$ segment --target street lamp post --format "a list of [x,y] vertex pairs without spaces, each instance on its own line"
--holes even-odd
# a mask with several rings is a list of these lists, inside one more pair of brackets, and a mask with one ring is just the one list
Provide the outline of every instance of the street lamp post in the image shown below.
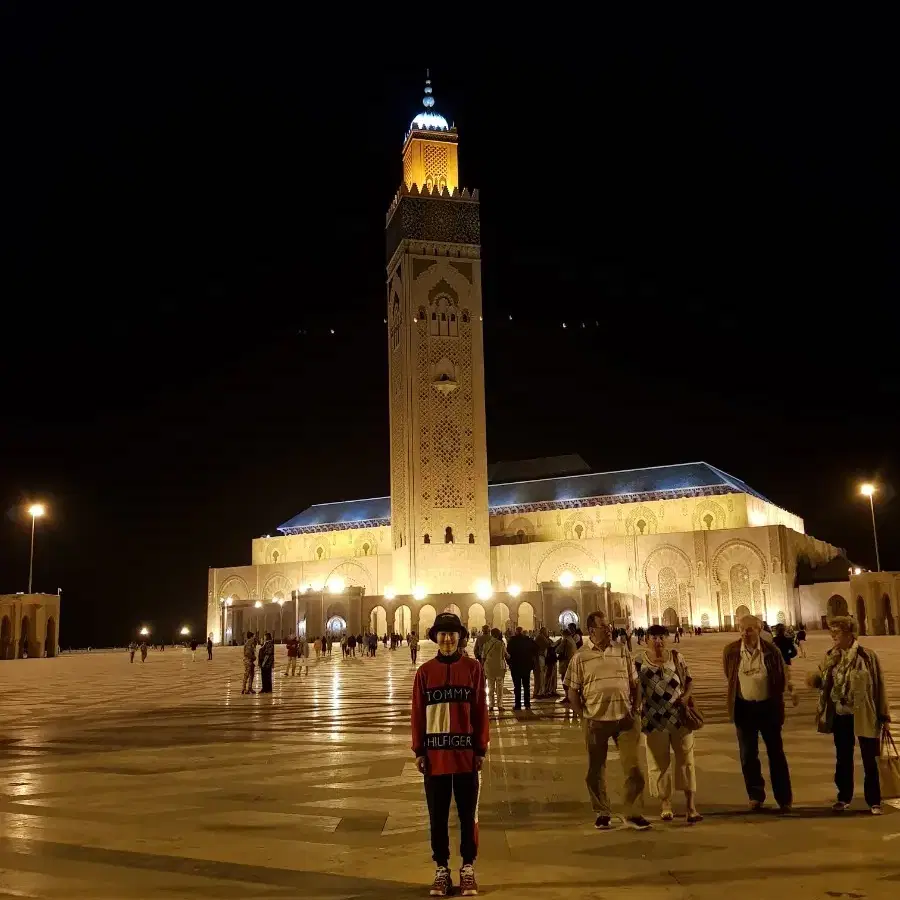
[[255,631],[258,635],[259,631],[259,610],[262,608],[263,604],[261,600],[257,600],[254,604],[254,608],[257,610],[256,619],[256,624]]
[[867,496],[869,500],[873,532],[873,536],[876,558],[876,570],[881,571],[879,548],[878,543],[876,523],[874,513],[874,505],[873,496],[876,490],[875,485],[867,483],[860,486],[860,492],[863,496]]
[[29,577],[28,582],[28,594],[32,594],[33,568],[35,526],[36,518],[41,517],[45,514],[45,508],[43,504],[35,503],[30,506],[28,511],[32,518],[31,540],[30,549]]
[[274,603],[275,602],[279,605],[280,613],[279,636],[280,642],[283,642],[283,608],[285,601],[283,598],[280,597],[275,599]]

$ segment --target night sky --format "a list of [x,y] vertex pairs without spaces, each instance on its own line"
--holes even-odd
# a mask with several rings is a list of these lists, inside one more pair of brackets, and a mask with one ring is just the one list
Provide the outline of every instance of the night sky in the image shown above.
[[0,470],[0,592],[26,589],[31,499],[45,500],[52,514],[37,527],[35,589],[63,592],[61,646],[128,642],[140,622],[169,637],[185,621],[203,635],[207,567],[250,563],[250,542],[313,502],[383,495],[389,490],[383,215],[401,179],[401,140],[421,101],[425,66],[431,66],[436,108],[459,127],[461,182],[481,189],[489,461],[577,452],[599,471],[706,459],[805,518],[808,533],[843,547],[859,564],[874,566],[868,505],[855,489],[866,478],[884,487],[876,506],[884,568],[900,568],[898,479],[897,218],[896,72],[884,22],[655,22],[574,30],[496,45],[463,17],[452,35],[350,37],[343,28],[268,17],[247,6],[244,19],[127,4],[91,13],[18,4],[2,13],[3,155]]

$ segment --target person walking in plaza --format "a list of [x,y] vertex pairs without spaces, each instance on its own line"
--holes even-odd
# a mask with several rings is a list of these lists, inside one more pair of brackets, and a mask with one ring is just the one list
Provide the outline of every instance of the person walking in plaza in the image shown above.
[[534,639],[525,634],[521,626],[517,626],[514,635],[508,642],[507,649],[514,690],[514,710],[522,710],[523,698],[525,709],[531,709],[530,678],[536,651]]
[[418,771],[422,773],[429,815],[432,857],[437,867],[430,892],[431,896],[444,897],[451,892],[449,821],[451,797],[455,798],[460,825],[462,867],[460,871],[459,887],[461,896],[476,896],[478,891],[474,868],[478,847],[478,806],[481,780],[480,775],[489,742],[489,726],[483,667],[475,660],[460,653],[459,643],[468,635],[459,618],[453,613],[440,613],[430,630],[428,637],[438,645],[438,655],[417,669],[413,687],[411,716],[412,746]]
[[308,675],[308,671],[310,651],[309,643],[305,635],[302,632],[298,637],[298,659],[302,674]]
[[508,655],[502,638],[502,634],[497,627],[490,631],[487,641],[482,645],[482,660],[488,692],[488,709],[495,707],[499,712],[502,708],[503,686],[506,672]]
[[475,659],[481,661],[482,659],[482,649],[484,645],[490,637],[490,630],[489,626],[485,624],[482,628],[481,633],[475,638],[474,645],[474,655]]
[[799,656],[802,658],[806,658],[806,653],[804,645],[807,639],[807,635],[806,630],[803,624],[800,624],[796,634],[796,642]]
[[596,818],[595,827],[599,829],[611,828],[611,814],[606,775],[608,746],[610,738],[616,741],[625,780],[625,823],[638,830],[648,830],[651,826],[640,812],[641,797],[645,782],[638,760],[641,733],[638,677],[631,655],[623,644],[613,643],[610,627],[607,623],[605,613],[598,610],[587,617],[588,639],[572,660],[567,670],[565,685],[572,709],[582,717],[588,760],[586,782]]
[[782,654],[785,670],[785,693],[789,696],[794,707],[798,704],[798,699],[792,679],[792,671],[791,662],[798,654],[795,643],[786,633],[786,626],[780,623],[775,626],[773,638],[773,642]]
[[275,647],[273,637],[271,633],[266,631],[264,641],[259,651],[259,655],[258,660],[260,669],[261,681],[261,689],[260,693],[272,693],[273,688],[272,681],[273,670],[275,661]]
[[765,784],[760,763],[758,742],[761,734],[767,750],[771,783],[776,802],[783,813],[791,812],[793,800],[789,769],[783,747],[782,733],[785,717],[784,694],[786,686],[785,669],[781,652],[772,642],[761,639],[762,623],[757,617],[748,615],[740,620],[742,638],[726,645],[723,655],[723,665],[727,683],[727,706],[730,720],[735,724],[740,753],[742,770],[751,810],[762,810],[766,797]]
[[213,639],[211,634],[208,636],[207,645],[208,661],[211,661],[213,657]]
[[255,636],[251,630],[246,633],[246,640],[243,646],[243,659],[244,673],[241,694],[256,693],[254,686],[256,651],[257,644]]
[[348,650],[348,656],[355,657],[356,655],[356,650],[357,640],[355,635],[351,634],[348,638],[347,644]]
[[541,626],[534,641],[535,651],[533,660],[534,668],[534,684],[533,699],[539,699],[547,696],[547,651],[550,645],[549,636],[546,627]]
[[316,660],[318,661],[320,657],[320,653],[321,647],[320,642],[318,637],[315,637],[313,643],[314,649],[316,656]]
[[196,651],[199,643],[196,639],[192,639],[190,643],[190,647],[192,656],[192,661],[196,661]]
[[132,641],[129,645],[130,661],[133,665],[135,654],[138,648],[137,642]]
[[284,677],[296,675],[296,671],[299,643],[293,632],[291,632],[288,639],[285,644],[287,653],[287,662],[284,674]]
[[[576,640],[574,623],[570,623],[563,631],[562,637],[557,647],[557,657],[559,672],[559,678],[560,684],[564,685],[567,668],[578,649]],[[560,702],[562,705],[569,706],[569,701],[567,696],[565,687],[563,687],[563,697]]]
[[[677,651],[667,649],[668,629],[660,624],[649,627],[646,649],[637,656],[635,663],[640,680],[641,712],[641,726],[646,739],[648,779],[651,796],[659,797],[661,804],[661,820],[670,822],[674,817],[672,806],[673,780],[675,790],[684,791],[686,803],[686,822],[693,825],[703,819],[695,807],[696,771],[694,759],[694,734],[686,727],[683,714],[692,692],[692,678],[682,655]],[[672,761],[674,755],[674,780]]]
[[418,635],[414,632],[409,634],[407,639],[410,652],[411,662],[414,666],[416,665],[419,640]]
[[143,664],[146,660],[148,651],[148,646],[146,641],[142,641],[140,645],[140,649],[141,661]]
[[890,713],[882,667],[875,652],[859,643],[857,621],[849,616],[833,617],[829,622],[833,644],[817,670],[809,674],[809,686],[818,689],[817,726],[819,732],[832,734],[836,755],[835,782],[838,797],[832,807],[835,812],[843,812],[850,806],[854,791],[854,747],[858,741],[864,769],[864,798],[872,813],[881,816],[881,790],[878,763],[881,739],[889,739]]

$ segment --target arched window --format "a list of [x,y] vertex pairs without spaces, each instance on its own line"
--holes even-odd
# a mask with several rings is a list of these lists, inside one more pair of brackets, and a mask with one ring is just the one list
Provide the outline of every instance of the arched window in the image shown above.
[[444,541],[446,544],[450,544],[454,543],[454,538],[453,531],[451,526],[447,526],[445,529]]
[[475,538],[474,533],[469,533],[468,538],[468,543],[470,544],[474,544],[475,542]]
[[323,558],[324,554],[324,549],[321,545],[316,548],[316,555],[317,559],[321,560]]
[[639,534],[643,535],[647,525],[646,521],[643,519],[639,519],[636,523],[636,527],[638,528]]
[[423,542],[426,544],[430,544],[430,536],[427,532],[424,536]]
[[730,584],[732,601],[735,608],[742,606],[747,607],[748,613],[752,604],[752,600],[750,576],[747,566],[740,564],[736,564],[731,567],[729,580]]
[[370,546],[367,542],[362,545],[362,549],[363,555],[367,555],[369,554]]
[[516,531],[516,543],[525,543],[526,536],[524,530],[520,529]]
[[468,311],[467,310],[463,310],[462,315],[462,321],[464,324],[468,324],[470,320]]
[[272,558],[273,564],[277,564],[279,559],[279,551],[276,550],[272,552]]
[[574,530],[576,538],[580,540],[582,538],[584,531],[583,525],[579,523],[580,524],[576,524]]

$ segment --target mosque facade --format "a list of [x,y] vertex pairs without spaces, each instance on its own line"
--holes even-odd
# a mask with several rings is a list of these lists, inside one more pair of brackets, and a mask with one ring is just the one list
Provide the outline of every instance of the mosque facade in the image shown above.
[[558,628],[599,608],[621,626],[661,624],[730,629],[748,611],[772,622],[799,623],[802,615],[797,566],[820,566],[841,558],[840,549],[806,535],[802,518],[782,509],[739,479],[703,462],[596,474],[575,456],[487,466],[479,195],[459,184],[457,130],[435,111],[431,84],[427,82],[423,111],[412,122],[403,145],[403,181],[386,214],[386,351],[389,359],[390,497],[316,504],[279,526],[277,535],[253,539],[250,565],[209,569],[206,630],[218,641],[236,639],[247,630],[301,631],[312,637],[326,631],[424,632],[438,612],[452,608],[472,628],[488,625]]

